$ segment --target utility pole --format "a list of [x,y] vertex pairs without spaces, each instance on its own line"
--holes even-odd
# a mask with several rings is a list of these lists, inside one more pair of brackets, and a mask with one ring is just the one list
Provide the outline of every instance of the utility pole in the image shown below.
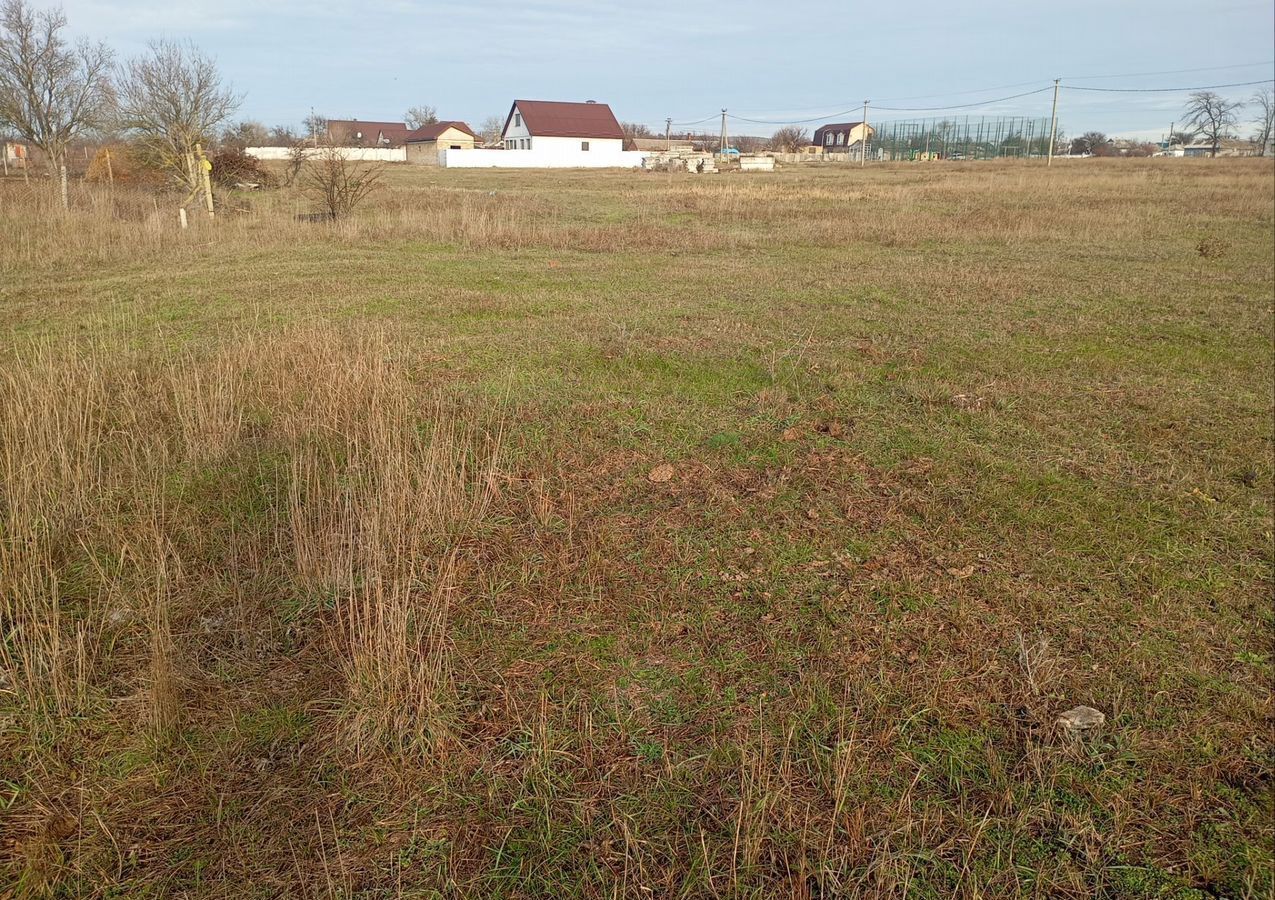
[[1047,167],[1052,165],[1056,140],[1057,126],[1057,108],[1059,85],[1060,79],[1055,77],[1054,82],[1053,99],[1051,115],[1051,120],[1050,141],[1047,159]]
[[666,119],[666,152],[671,150],[671,117]]
[[863,134],[861,140],[861,167],[866,165],[868,134],[868,112],[869,100],[865,99],[863,110],[863,119],[862,124]]
[[721,108],[721,128],[720,139],[719,156],[724,156],[728,141],[727,128],[727,108]]

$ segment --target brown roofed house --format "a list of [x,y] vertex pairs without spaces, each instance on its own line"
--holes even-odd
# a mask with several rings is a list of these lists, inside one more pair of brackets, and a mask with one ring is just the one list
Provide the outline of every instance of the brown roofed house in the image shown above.
[[339,146],[378,147],[402,147],[409,131],[405,122],[382,122],[374,121],[329,119],[327,123],[327,138],[333,144]]
[[816,130],[812,139],[812,144],[822,148],[824,152],[837,153],[847,153],[850,147],[860,144],[866,137],[870,140],[876,130],[859,120],[854,122],[826,124]]
[[502,133],[505,148],[520,150],[538,149],[548,151],[554,150],[619,152],[623,147],[624,133],[609,105],[592,101],[579,102],[517,100],[512,105]]
[[419,165],[440,165],[440,150],[455,149],[474,149],[478,140],[473,130],[463,121],[441,121],[416,128],[406,136],[405,142],[407,162]]

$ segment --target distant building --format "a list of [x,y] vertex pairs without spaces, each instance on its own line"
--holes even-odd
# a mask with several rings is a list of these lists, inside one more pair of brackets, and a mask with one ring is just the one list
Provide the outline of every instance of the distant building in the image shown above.
[[847,152],[850,147],[861,144],[866,137],[869,141],[875,133],[875,129],[861,121],[853,122],[828,124],[820,127],[815,132],[812,139],[812,145],[820,147],[826,152]]
[[405,122],[387,122],[329,119],[327,123],[327,140],[338,146],[386,147],[390,148],[403,146],[409,131]]
[[26,145],[18,142],[5,142],[3,145],[3,160],[5,165],[11,167],[23,168],[27,165],[29,158],[29,152]]
[[440,165],[439,151],[449,149],[453,150],[474,149],[478,138],[471,128],[463,121],[442,121],[423,126],[407,134],[405,140],[407,162],[419,165]]
[[675,139],[667,140],[663,138],[646,137],[629,139],[627,143],[631,145],[630,149],[641,151],[665,151],[684,152],[694,150],[694,142],[687,139]]
[[539,150],[547,152],[616,154],[623,150],[624,135],[620,125],[609,106],[605,103],[515,100],[512,105],[502,133],[505,150]]

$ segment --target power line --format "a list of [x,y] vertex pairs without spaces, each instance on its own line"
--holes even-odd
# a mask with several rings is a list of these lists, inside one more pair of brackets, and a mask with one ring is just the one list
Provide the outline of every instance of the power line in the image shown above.
[[[1274,79],[1261,80],[1189,87],[1155,88],[1122,88],[1094,87],[1060,84],[1062,90],[1121,93],[1176,93],[1270,84]],[[936,112],[983,107],[1048,92],[1052,89],[1052,84],[1041,88],[1011,95],[968,103],[941,106],[911,107],[872,106],[876,110],[890,112]],[[799,125],[821,123],[859,112],[857,105],[848,109],[813,117],[794,119],[777,119],[753,118],[730,114],[728,118],[745,123],[763,125]],[[1155,73],[1126,73],[1122,75],[1077,76],[1072,80],[1085,79],[1099,79],[1113,77],[1139,77],[1145,75],[1168,74],[1238,68],[1255,67],[1266,63],[1255,63],[1230,66],[1206,67]],[[685,127],[703,124],[718,118],[717,113],[694,121],[671,123],[679,127]],[[974,90],[959,93],[975,93]]]
[[1192,73],[1196,72],[1230,70],[1275,65],[1275,61],[1268,61],[1258,63],[1218,66],[1151,72],[1122,73],[1106,75],[1072,76],[1065,76],[1064,80],[1072,81],[1083,80],[1097,80],[1121,77],[1137,77]]
[[[999,98],[987,99],[972,103],[945,106],[905,108],[873,105],[873,109],[884,111],[914,112],[919,111],[939,111],[980,107],[1041,93],[1051,90],[1052,86]],[[731,118],[752,124],[775,125],[789,125],[808,124],[825,121],[851,114],[860,110],[856,107],[827,115],[805,119],[789,120],[771,120],[747,118],[732,115]]]
[[1034,90],[991,100],[985,100],[973,103],[944,106],[909,108],[903,108],[873,105],[875,109],[889,111],[935,111],[970,108],[988,105],[1042,93],[1051,90],[1051,85]]
[[[939,94],[921,95],[893,98],[884,98],[881,102],[886,103],[935,98],[953,97],[1021,87],[1040,84],[1040,79],[968,90],[944,92]],[[798,113],[824,109],[830,106],[842,106],[851,107],[855,105],[852,101],[827,103],[806,107],[793,107],[789,110]]]
[[1189,87],[1161,88],[1111,88],[1061,85],[1064,90],[1095,92],[1142,93],[1169,93],[1207,90],[1258,85],[1271,83],[1274,79],[1262,79],[1264,80],[1224,84]]
[[702,124],[717,118],[718,114],[713,114],[702,119],[686,122],[673,122],[669,124],[681,127]]

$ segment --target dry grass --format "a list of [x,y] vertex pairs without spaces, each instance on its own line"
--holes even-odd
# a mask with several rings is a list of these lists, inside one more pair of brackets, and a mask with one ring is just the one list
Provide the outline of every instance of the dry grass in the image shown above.
[[[236,195],[219,222],[178,232],[148,195],[84,191],[67,217],[19,183],[0,184],[0,320],[13,330],[0,380],[0,893],[73,896],[1082,897],[1267,896],[1271,883],[1272,308],[1275,181],[1267,164],[1146,160],[1041,170],[1018,164],[907,165],[700,179],[631,174],[391,172],[381,197],[346,224],[313,226],[289,192]],[[1105,711],[1106,728],[1079,742],[1058,733],[1057,714],[1081,702]]]

